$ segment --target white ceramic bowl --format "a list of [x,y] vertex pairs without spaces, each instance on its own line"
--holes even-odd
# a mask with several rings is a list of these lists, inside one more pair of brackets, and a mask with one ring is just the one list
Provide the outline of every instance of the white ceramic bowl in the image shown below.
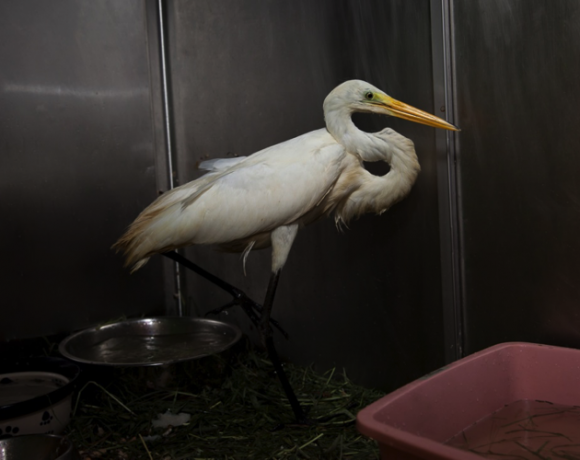
[[14,436],[30,434],[60,434],[70,420],[72,396],[80,370],[75,364],[61,358],[36,358],[2,365],[0,376],[0,436]]

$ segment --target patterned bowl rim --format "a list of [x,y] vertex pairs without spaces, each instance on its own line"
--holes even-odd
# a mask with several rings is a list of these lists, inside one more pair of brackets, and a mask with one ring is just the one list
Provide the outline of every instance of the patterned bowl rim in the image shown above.
[[5,420],[23,416],[55,405],[73,393],[78,383],[81,370],[79,366],[68,360],[55,357],[45,357],[43,358],[31,358],[8,362],[3,362],[0,367],[0,373],[3,375],[14,373],[31,372],[47,372],[64,376],[69,382],[45,395],[41,395],[27,400],[0,406],[0,420]]

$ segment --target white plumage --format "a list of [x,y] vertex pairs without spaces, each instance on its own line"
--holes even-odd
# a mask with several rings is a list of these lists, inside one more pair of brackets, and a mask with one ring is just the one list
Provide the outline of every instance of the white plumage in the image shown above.
[[[141,267],[151,255],[194,244],[217,245],[226,250],[248,253],[250,249],[273,246],[272,272],[277,272],[283,267],[297,231],[301,227],[334,212],[337,223],[345,222],[366,212],[382,213],[408,194],[420,170],[412,141],[387,128],[378,133],[368,133],[358,130],[350,118],[354,111],[365,111],[397,116],[444,129],[457,130],[454,126],[438,118],[395,100],[365,81],[351,80],[337,87],[325,98],[324,111],[327,127],[300,136],[267,148],[247,157],[210,160],[200,165],[209,172],[202,177],[163,194],[141,213],[114,247],[125,251],[127,264],[135,270]],[[392,167],[384,177],[374,176],[364,169],[362,161],[386,161]]]

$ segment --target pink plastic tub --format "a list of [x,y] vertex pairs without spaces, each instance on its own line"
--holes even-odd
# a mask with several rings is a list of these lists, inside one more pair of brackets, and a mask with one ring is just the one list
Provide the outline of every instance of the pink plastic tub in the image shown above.
[[[444,460],[483,460],[481,455],[443,444],[448,440],[476,422],[515,401],[530,400],[535,404],[541,403],[574,406],[580,406],[580,350],[525,343],[504,343],[471,355],[405,386],[377,401],[358,413],[357,425],[360,432],[378,441],[382,459],[405,460],[433,459]],[[515,428],[511,432],[520,431],[521,423],[513,422]],[[580,426],[576,425],[576,433],[580,432]]]

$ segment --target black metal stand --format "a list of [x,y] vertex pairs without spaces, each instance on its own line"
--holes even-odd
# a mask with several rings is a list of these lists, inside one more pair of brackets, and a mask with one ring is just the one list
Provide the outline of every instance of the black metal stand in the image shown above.
[[[201,267],[174,251],[161,254],[177,262],[198,274],[227,292],[233,297],[232,301],[223,306],[207,312],[205,316],[212,314],[218,315],[225,310],[239,305],[245,312],[255,326],[259,329],[261,322],[257,315],[262,314],[263,308],[262,306],[247,296],[244,292],[207,271]],[[287,333],[276,320],[270,319],[271,324],[287,339],[289,338]]]
[[[280,272],[272,273],[268,287],[263,307],[251,299],[242,291],[207,271],[174,251],[162,253],[163,255],[179,263],[185,267],[193,271],[227,292],[233,296],[233,300],[221,308],[212,311],[218,313],[237,304],[242,307],[252,322],[257,326],[271,361],[279,378],[298,423],[307,423],[307,418],[291,386],[281,363],[273,341],[271,324],[282,332],[286,338],[288,337],[276,321],[271,319],[271,310]],[[259,321],[256,311],[261,315]]]

